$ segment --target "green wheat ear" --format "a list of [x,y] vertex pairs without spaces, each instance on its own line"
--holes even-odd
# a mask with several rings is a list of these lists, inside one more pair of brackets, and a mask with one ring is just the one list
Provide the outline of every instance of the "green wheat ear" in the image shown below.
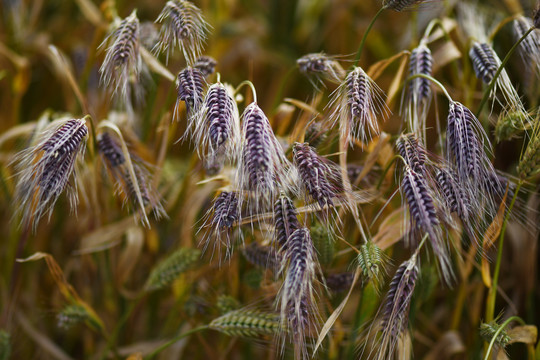
[[11,348],[10,335],[7,331],[3,330],[0,330],[0,360],[6,360],[10,359],[11,352]]
[[[499,319],[495,319],[494,321],[487,323],[482,323],[480,327],[480,335],[485,341],[490,342],[493,338],[498,330],[499,330],[501,326],[498,322]],[[506,330],[502,329],[495,340],[495,344],[496,344],[502,348],[504,348],[507,346],[511,339]]]
[[279,314],[254,310],[239,309],[229,312],[215,319],[209,324],[209,328],[226,334],[230,336],[249,337],[258,337],[262,335],[275,335],[281,333],[285,330],[282,324],[281,325]]
[[381,249],[370,240],[360,247],[360,252],[357,257],[358,266],[360,267],[363,277],[368,281],[373,279],[377,283],[379,279],[384,273],[384,255]]
[[231,296],[227,295],[221,295],[217,298],[216,305],[221,315],[222,314],[223,315],[229,312],[236,310],[240,308],[240,304],[237,299]]
[[182,273],[189,269],[201,256],[201,252],[199,249],[189,248],[183,248],[176,251],[156,265],[150,274],[144,288],[146,291],[150,291],[164,288],[171,284]]
[[67,329],[71,328],[73,326],[84,322],[90,318],[90,316],[86,309],[80,305],[77,304],[73,305],[69,305],[63,308],[62,311],[58,313],[57,318],[58,325],[60,328]]
[[335,250],[334,247],[334,241],[330,237],[328,231],[325,227],[320,224],[317,224],[311,228],[311,232],[312,240],[318,255],[319,262],[323,265],[328,265],[332,262],[334,255]]

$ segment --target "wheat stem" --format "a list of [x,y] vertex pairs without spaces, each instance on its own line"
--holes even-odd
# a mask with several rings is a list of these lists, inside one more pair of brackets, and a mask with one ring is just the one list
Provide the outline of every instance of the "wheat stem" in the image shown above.
[[498,251],[497,258],[493,275],[492,280],[492,285],[489,290],[487,302],[486,307],[486,311],[485,318],[487,323],[493,321],[494,317],[497,289],[501,263],[502,262],[503,248],[505,233],[510,214],[517,198],[520,189],[523,183],[522,179],[518,184],[514,192],[514,195],[511,202],[506,214],[501,230],[499,238]]
[[429,75],[423,74],[416,74],[406,79],[405,83],[406,83],[416,78],[424,78],[429,80],[436,84],[442,91],[449,101],[449,102],[453,102],[453,100],[444,86],[444,85],[437,80],[433,77]]
[[357,66],[361,57],[361,56],[365,42],[370,31],[378,17],[382,14],[386,7],[382,6],[373,18],[372,20],[365,31],[358,49],[357,52],[353,68]]
[[497,330],[493,336],[487,349],[486,353],[484,357],[484,360],[489,360],[490,355],[493,347],[497,339],[502,332],[509,323],[513,321],[516,321],[523,325],[527,325],[526,324],[523,319],[517,316],[513,316],[509,318],[503,323],[501,325]]
[[257,103],[257,97],[256,90],[253,83],[251,81],[247,80],[246,80],[242,82],[236,87],[236,88],[234,92],[235,94],[244,86],[249,86],[251,89],[254,103]]
[[481,112],[487,101],[496,83],[499,76],[502,72],[506,64],[519,45],[531,32],[535,30],[535,27],[533,26],[513,45],[506,55],[493,77],[487,88],[485,89],[483,97],[476,113],[476,117],[479,117]]

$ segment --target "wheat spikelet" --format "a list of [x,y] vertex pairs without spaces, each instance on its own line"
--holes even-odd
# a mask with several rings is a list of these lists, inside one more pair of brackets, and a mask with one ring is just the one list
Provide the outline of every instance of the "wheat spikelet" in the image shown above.
[[[410,81],[406,97],[407,101],[405,108],[405,118],[408,120],[411,131],[419,134],[423,134],[426,119],[432,94],[430,80],[419,77]],[[419,46],[412,50],[409,62],[409,77],[420,74],[432,76],[433,58],[430,50],[424,42],[421,42]]]
[[285,252],[287,249],[287,241],[293,232],[294,232],[301,227],[297,217],[297,211],[291,199],[285,195],[281,195],[275,203],[273,211],[274,215],[275,237],[274,241],[279,252]]
[[540,126],[537,125],[537,129],[529,141],[527,146],[521,157],[520,161],[517,168],[518,174],[520,178],[524,180],[530,178],[534,176],[540,172],[540,138],[538,130]]
[[275,251],[274,247],[268,246],[259,246],[256,242],[252,242],[252,243],[244,247],[242,251],[245,258],[252,264],[262,269],[271,269],[275,274],[279,270],[282,259],[281,254]]
[[331,103],[336,108],[330,117],[331,126],[334,126],[338,121],[342,140],[343,138],[353,146],[354,140],[366,142],[379,133],[378,117],[384,117],[388,111],[383,100],[383,95],[382,91],[372,79],[360,67],[356,67],[350,71],[340,86],[334,93]]
[[[146,211],[145,207],[150,206],[153,213],[156,218],[167,217],[166,213],[160,201],[160,196],[158,192],[152,184],[150,171],[145,165],[143,160],[133,152],[124,153],[117,139],[108,132],[103,132],[98,134],[97,139],[97,147],[102,159],[106,166],[108,172],[114,181],[118,192],[123,195],[126,201],[130,201],[133,206],[138,209],[139,215],[143,217]],[[130,158],[133,171],[134,178],[133,178],[126,161],[126,154]],[[138,190],[141,196],[142,204],[139,200],[137,190]]]
[[228,87],[220,83],[217,83],[210,86],[204,98],[196,127],[194,133],[195,142],[199,148],[206,149],[206,157],[212,159],[219,158],[222,153],[224,157],[232,159],[236,158],[239,152],[241,141],[240,137],[239,116],[237,106],[234,100],[232,92]]
[[[482,323],[479,330],[480,336],[487,342],[491,342],[496,333],[500,329],[501,325],[498,323],[499,319],[498,318],[488,323]],[[495,343],[499,347],[504,349],[510,342],[512,340],[505,329],[502,329],[497,336]]]
[[[47,213],[50,218],[54,204],[67,185],[71,175],[75,176],[75,165],[76,159],[84,154],[85,143],[88,132],[85,119],[69,119],[51,123],[45,131],[40,136],[36,145],[20,153],[16,158],[18,173],[18,179],[15,191],[15,198],[19,207],[17,212],[22,214],[22,224],[30,225],[35,229],[41,217]],[[73,209],[77,203],[76,181],[73,181],[74,187],[69,187],[69,198]]]
[[425,148],[416,135],[412,133],[400,135],[396,143],[396,147],[400,156],[404,159],[406,163],[413,171],[423,174],[426,172],[425,165],[427,157],[427,152]]
[[400,265],[391,281],[389,289],[382,306],[382,331],[381,342],[378,351],[377,359],[387,359],[392,357],[395,350],[399,338],[406,329],[408,324],[409,309],[419,271],[417,263],[417,256],[415,253],[411,258]]
[[425,178],[422,174],[416,172],[408,166],[405,166],[403,178],[401,182],[401,191],[408,205],[411,219],[413,222],[413,233],[418,232],[421,239],[426,233],[429,237],[429,240],[435,254],[437,256],[440,270],[444,279],[448,284],[452,281],[453,273],[447,247],[443,240],[440,225],[435,206],[432,194]]
[[487,175],[494,173],[492,165],[484,149],[484,144],[483,140],[485,136],[482,128],[477,119],[471,111],[463,105],[457,102],[452,102],[450,106],[447,122],[447,151],[456,168],[460,181],[467,183],[468,179],[472,179],[474,184],[481,184]]
[[162,24],[160,35],[161,39],[154,49],[158,53],[166,52],[167,61],[174,48],[179,47],[182,52],[188,64],[194,64],[197,58],[201,55],[206,38],[209,30],[209,26],[205,20],[200,9],[191,2],[186,0],[175,0],[168,1],[155,22]]
[[193,68],[197,69],[202,73],[204,77],[208,77],[209,76],[215,72],[215,67],[217,66],[217,62],[213,57],[204,55],[199,57],[198,57],[193,65]]
[[312,53],[303,56],[296,61],[297,65],[301,73],[302,73],[308,77],[315,87],[317,87],[317,83],[324,84],[323,79],[336,83],[342,82],[346,74],[344,70],[336,60],[329,56],[323,53]]
[[474,42],[470,50],[469,55],[473,62],[473,68],[477,77],[487,84],[491,82],[500,64],[500,61],[492,48],[486,43]]
[[146,71],[139,50],[139,34],[140,30],[139,21],[135,9],[127,18],[123,19],[112,33],[106,38],[101,46],[107,46],[105,59],[99,70],[101,75],[101,82],[106,87],[112,86],[114,95],[119,97],[121,102],[131,111],[131,96],[135,95],[139,101],[142,97],[142,89],[140,81],[141,74]]
[[248,210],[252,213],[260,213],[269,209],[274,204],[275,198],[279,192],[281,184],[285,177],[285,168],[287,161],[284,155],[282,147],[276,139],[267,117],[256,103],[251,103],[245,110],[242,116],[243,120],[242,129],[242,142],[237,163],[239,164],[236,179],[239,189],[249,191]]
[[514,138],[520,132],[525,130],[529,128],[531,124],[529,119],[531,118],[531,114],[523,112],[519,110],[515,111],[509,110],[504,110],[500,115],[496,123],[495,130],[495,135],[497,142]]
[[330,274],[325,277],[325,282],[329,290],[333,293],[340,293],[349,290],[353,282],[354,278],[354,272],[344,272],[342,273],[338,273]]
[[334,242],[330,235],[328,228],[317,222],[316,224],[311,227],[310,231],[312,239],[315,249],[317,252],[317,257],[320,263],[324,265],[329,265],[333,260],[335,251]]
[[[536,30],[530,33],[520,44],[520,53],[526,67],[530,70],[536,71],[537,74],[540,74],[540,32]],[[517,42],[534,24],[532,19],[522,16],[517,17],[513,22],[514,37]]]
[[205,251],[211,242],[214,242],[213,249],[217,247],[219,252],[221,252],[221,245],[225,246],[226,250],[226,257],[231,257],[233,248],[232,239],[232,229],[239,220],[241,213],[241,207],[239,198],[237,193],[233,191],[224,191],[215,197],[211,207],[205,215],[204,222],[200,229],[205,232],[199,243],[203,245]]
[[418,5],[424,1],[425,0],[383,0],[383,7],[387,9],[389,9],[400,12],[401,11],[412,8],[413,7]]
[[314,201],[323,212],[324,220],[327,220],[329,210],[334,204],[333,199],[338,196],[341,189],[339,185],[340,184],[339,169],[337,165],[319,156],[313,148],[307,143],[295,143],[293,147],[293,162],[299,173],[300,181],[298,192],[308,201]]
[[468,220],[471,215],[471,205],[468,193],[459,183],[457,176],[451,168],[445,167],[441,167],[437,169],[436,179],[437,183],[442,193],[448,210],[457,214],[464,223]]
[[237,299],[231,296],[225,295],[221,295],[217,298],[216,305],[221,315],[222,314],[223,315],[232,311],[234,311],[240,308],[240,304]]
[[79,305],[69,305],[64,308],[59,314],[58,312],[57,319],[58,327],[65,329],[69,329],[73,326],[86,321],[89,317],[87,310],[83,306]]
[[380,283],[380,279],[385,273],[385,264],[386,260],[382,251],[378,246],[371,241],[368,241],[360,247],[359,252],[357,256],[357,263],[361,270],[363,278],[367,281],[374,280],[376,287]]
[[175,106],[174,115],[175,119],[179,120],[179,112],[178,108],[181,101],[185,102],[188,123],[185,136],[192,136],[195,134],[197,127],[198,112],[200,109],[203,102],[206,83],[204,77],[200,71],[191,67],[186,67],[178,74],[176,82],[177,92],[177,101]]
[[241,309],[229,312],[215,319],[209,324],[209,328],[213,329],[231,336],[248,337],[258,337],[264,335],[276,335],[282,333],[284,330],[280,322],[279,314],[263,312],[262,311],[254,310]]
[[191,248],[181,248],[171,254],[166,258],[157,264],[151,272],[148,278],[144,288],[147,291],[151,291],[161,289],[168,286],[177,279],[179,275],[193,266],[196,261],[200,258],[201,254],[200,250]]

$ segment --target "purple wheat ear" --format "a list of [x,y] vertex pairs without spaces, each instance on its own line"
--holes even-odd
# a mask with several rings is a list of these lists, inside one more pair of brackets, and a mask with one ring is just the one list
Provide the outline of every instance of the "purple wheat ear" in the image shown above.
[[[31,226],[35,229],[41,217],[47,213],[50,217],[54,205],[60,195],[67,186],[70,179],[75,173],[75,163],[78,156],[84,153],[85,143],[88,133],[85,119],[72,119],[62,121],[60,125],[52,124],[41,136],[41,141],[33,147],[24,151],[18,155],[18,179],[15,192],[15,197],[19,205],[18,212],[22,214],[22,221],[25,226]],[[70,201],[73,208],[78,202],[76,190],[76,181],[72,181],[73,186],[70,190]]]
[[425,1],[426,0],[383,0],[383,8],[390,9],[396,11],[402,11],[410,8],[420,4],[421,3]]

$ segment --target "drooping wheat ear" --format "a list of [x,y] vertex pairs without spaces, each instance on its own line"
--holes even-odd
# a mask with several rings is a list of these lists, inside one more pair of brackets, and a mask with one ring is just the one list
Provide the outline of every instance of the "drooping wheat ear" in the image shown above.
[[175,119],[179,120],[179,112],[178,108],[180,101],[184,101],[186,108],[188,125],[187,123],[186,135],[193,135],[195,132],[198,125],[197,122],[197,114],[200,109],[203,102],[206,83],[204,77],[200,71],[191,67],[186,67],[178,74],[176,82],[177,92],[177,100],[174,112],[175,116]]
[[210,243],[213,242],[213,249],[218,248],[218,252],[221,252],[221,245],[225,246],[226,250],[226,257],[232,256],[233,245],[232,240],[232,229],[240,218],[241,212],[241,207],[238,195],[236,192],[223,191],[215,198],[211,207],[205,215],[204,223],[200,230],[204,230],[204,235],[201,239],[201,244],[203,244],[203,249],[206,250]]
[[344,272],[342,273],[338,273],[326,275],[325,280],[327,286],[329,290],[333,293],[340,293],[349,290],[352,285],[354,278],[354,272]]
[[139,51],[139,21],[135,9],[128,17],[122,20],[116,28],[104,41],[102,46],[107,45],[105,60],[100,68],[101,80],[102,84],[106,87],[112,85],[114,94],[119,96],[120,100],[127,106],[130,106],[131,100],[130,82],[133,82],[133,89],[140,89],[139,79],[144,66]]
[[332,262],[334,258],[335,248],[335,242],[330,233],[329,229],[321,223],[317,222],[316,224],[312,225],[310,230],[312,239],[317,255],[320,264],[324,265],[328,265]]
[[[51,123],[43,133],[39,135],[37,145],[21,152],[16,158],[18,174],[18,179],[15,192],[15,198],[18,205],[17,213],[22,214],[22,222],[24,226],[32,226],[34,230],[42,216],[47,213],[50,218],[54,204],[67,185],[71,175],[75,176],[75,163],[78,156],[83,157],[88,130],[85,119],[66,119]],[[77,203],[77,181],[72,181],[73,186],[68,186],[68,193],[71,205],[74,210]]]
[[419,233],[421,239],[426,233],[429,237],[429,241],[438,260],[438,264],[444,279],[449,284],[453,277],[453,273],[447,246],[444,241],[432,194],[424,175],[415,171],[406,164],[401,185],[401,191],[408,204],[410,216],[413,223],[413,233]]
[[461,220],[465,223],[468,220],[472,210],[469,195],[467,191],[459,182],[457,175],[451,168],[442,166],[437,169],[436,180],[445,201],[447,208],[450,212],[456,213]]
[[340,86],[334,93],[331,104],[335,105],[335,109],[330,118],[333,127],[338,121],[341,134],[341,138],[346,139],[352,146],[355,140],[366,142],[379,133],[378,117],[384,118],[387,114],[388,110],[383,100],[383,95],[382,91],[372,79],[359,67],[355,67],[347,76]]
[[217,65],[217,60],[210,56],[209,56],[204,55],[197,58],[193,66],[194,68],[199,70],[203,75],[203,76],[207,77],[214,73],[215,72],[215,68]]
[[422,174],[426,173],[425,165],[427,157],[427,152],[425,148],[421,143],[416,135],[412,133],[407,134],[401,134],[396,143],[396,147],[400,155],[411,169],[416,172]]
[[357,261],[358,265],[361,269],[362,275],[366,282],[373,280],[376,286],[378,286],[380,282],[382,276],[386,273],[385,269],[385,265],[386,259],[382,250],[375,244],[371,241],[368,241],[360,247],[360,251],[357,257]]
[[307,201],[316,202],[320,209],[324,210],[323,215],[327,221],[327,216],[330,209],[334,204],[333,199],[339,195],[340,188],[339,186],[340,180],[339,176],[340,172],[337,165],[319,156],[313,148],[307,143],[295,143],[293,147],[293,162],[298,171],[300,179],[299,178],[300,185],[298,191]]
[[317,88],[318,83],[324,84],[323,79],[336,83],[341,83],[345,77],[346,73],[337,60],[323,53],[312,53],[303,56],[297,60],[297,65],[302,73],[308,77]]
[[[481,337],[487,342],[491,342],[494,337],[502,325],[498,323],[499,319],[498,318],[488,323],[481,323],[479,331]],[[507,329],[502,329],[497,336],[495,340],[495,344],[501,348],[505,348],[510,342],[511,338],[506,330]]]
[[493,78],[500,64],[497,56],[491,46],[485,43],[474,42],[469,52],[469,55],[473,63],[473,68],[477,77],[483,81],[484,83],[489,84]]
[[204,43],[207,37],[209,30],[209,25],[205,20],[200,9],[191,2],[186,0],[175,0],[168,1],[155,22],[162,24],[160,35],[161,39],[154,50],[158,53],[166,52],[167,61],[174,48],[179,47],[182,52],[188,64],[194,64],[196,60],[202,53]]
[[242,251],[245,258],[252,264],[262,269],[270,269],[276,274],[279,270],[282,259],[281,253],[276,252],[273,246],[263,246],[259,245],[255,242],[252,243],[244,247]]
[[[520,44],[520,53],[524,63],[527,68],[540,74],[540,32],[536,30],[530,33]],[[523,16],[519,16],[513,23],[514,37],[517,42],[533,25],[533,20]]]
[[248,200],[250,213],[269,210],[273,205],[281,183],[284,179],[284,174],[287,162],[281,146],[277,140],[270,125],[268,118],[256,103],[251,103],[245,110],[242,116],[243,120],[242,129],[242,143],[238,158],[237,183],[241,190],[249,190],[250,196]]
[[496,123],[495,128],[495,135],[497,142],[514,138],[517,134],[531,127],[530,118],[533,116],[529,113],[525,113],[519,110],[515,111],[509,110],[504,110],[500,115]]
[[[482,80],[485,84],[490,84],[494,80],[495,85],[490,95],[496,98],[501,105],[511,111],[517,111],[526,113],[524,106],[522,103],[519,95],[515,89],[505,69],[504,68],[495,80],[494,77],[502,62],[491,46],[487,43],[474,42],[470,50],[469,55],[473,63],[473,67],[477,77]],[[497,91],[501,92],[503,98],[497,98]]]
[[275,236],[274,240],[276,245],[277,250],[281,253],[286,252],[287,248],[287,242],[292,233],[301,227],[297,217],[297,211],[291,199],[285,195],[281,195],[275,203],[273,212],[274,216]]
[[536,131],[531,137],[518,165],[517,169],[519,177],[523,180],[528,179],[534,176],[540,172],[540,126],[536,124]]
[[238,109],[231,90],[226,86],[220,83],[217,83],[210,86],[203,101],[200,118],[196,126],[194,133],[195,141],[199,148],[206,149],[206,157],[213,158],[223,153],[225,157],[232,159],[237,158],[240,148],[241,140]]
[[179,275],[192,267],[201,256],[201,251],[193,248],[181,248],[173,253],[157,264],[151,272],[148,278],[144,288],[147,291],[151,291],[161,289],[168,286],[177,279]]
[[309,304],[313,304],[315,295],[313,287],[313,283],[315,279],[317,264],[317,258],[308,228],[300,228],[291,234],[288,240],[287,250],[282,261],[282,271],[287,273],[279,295],[281,318],[283,322],[287,324],[292,334],[295,347],[295,352],[305,353],[305,338],[306,320],[309,325],[309,318],[306,312]]
[[[406,98],[408,103],[405,106],[405,116],[409,123],[411,131],[420,134],[424,133],[423,129],[432,94],[430,80],[419,77],[410,81]],[[433,57],[430,50],[424,42],[421,42],[419,46],[414,49],[411,53],[409,65],[409,77],[420,74],[432,76]]]
[[[167,217],[166,213],[160,201],[160,196],[157,190],[152,184],[150,171],[145,165],[143,160],[136,154],[128,150],[127,154],[124,153],[117,139],[112,135],[107,132],[103,132],[97,135],[97,144],[98,150],[110,176],[112,177],[119,193],[123,195],[126,201],[130,201],[142,217],[146,212],[145,206],[150,206],[153,213],[156,218]],[[126,156],[129,156],[133,170],[134,179],[126,161]],[[141,196],[142,203],[138,200],[137,188]]]
[[279,314],[264,312],[256,310],[241,309],[229,312],[214,320],[209,324],[209,328],[213,329],[231,336],[246,337],[258,337],[264,335],[276,335],[281,333],[286,330],[281,324]]
[[234,311],[240,308],[240,304],[237,299],[231,296],[225,295],[221,295],[217,298],[216,305],[221,315],[222,314],[223,315],[232,311]]
[[75,325],[76,325],[85,321],[90,317],[85,307],[78,305],[67,305],[62,311],[58,313],[57,318],[57,323],[59,328],[68,329]]
[[493,167],[484,149],[484,139],[486,139],[488,148],[491,146],[478,120],[470,110],[463,105],[457,102],[451,102],[447,122],[447,150],[450,162],[453,162],[456,168],[458,176],[461,182],[466,183],[471,179],[474,184],[481,184],[486,176],[494,172]]
[[388,292],[382,305],[382,332],[381,343],[379,349],[378,359],[385,359],[392,358],[399,338],[406,329],[408,324],[409,310],[419,270],[417,263],[417,256],[415,253],[410,259],[399,266],[390,284]]
[[425,0],[383,0],[383,7],[387,9],[390,9],[396,11],[402,11],[413,7],[418,5],[424,1]]

